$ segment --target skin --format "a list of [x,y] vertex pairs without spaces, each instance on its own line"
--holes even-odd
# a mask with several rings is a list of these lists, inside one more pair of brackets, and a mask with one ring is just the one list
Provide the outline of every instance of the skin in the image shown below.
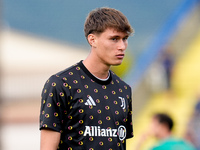
[[[88,70],[94,75],[99,78],[104,79],[108,77],[108,72],[110,68],[111,65],[120,65],[122,62],[125,55],[125,51],[128,45],[128,34],[123,32],[118,31],[113,28],[107,28],[103,33],[99,34],[92,34],[88,35],[88,41],[91,46],[91,51],[87,58],[83,61],[83,63]],[[59,144],[61,133],[57,132],[51,130],[43,129],[41,131],[41,143],[40,150],[56,150]]]
[[88,35],[88,41],[91,46],[91,51],[87,58],[83,61],[83,63],[90,72],[94,75],[99,78],[104,79],[108,77],[108,72],[110,68],[111,65],[120,65],[122,62],[125,55],[125,51],[128,45],[128,34],[123,32],[118,31],[113,28],[107,28],[103,33],[99,34],[92,34]]
[[172,134],[168,127],[167,126],[167,125],[160,123],[159,120],[153,117],[151,122],[147,131],[144,132],[144,134],[142,134],[136,146],[136,148],[137,150],[141,150],[142,145],[146,142],[144,141],[146,141],[152,137],[154,137],[158,139],[159,140],[163,140],[169,138]]
[[168,127],[167,125],[160,123],[155,117],[154,119],[153,117],[151,126],[152,134],[152,135],[156,137],[157,139],[162,140],[167,138],[171,136],[171,132]]
[[60,138],[61,134],[58,132],[46,129],[42,129],[41,132],[40,150],[57,150],[60,140]]

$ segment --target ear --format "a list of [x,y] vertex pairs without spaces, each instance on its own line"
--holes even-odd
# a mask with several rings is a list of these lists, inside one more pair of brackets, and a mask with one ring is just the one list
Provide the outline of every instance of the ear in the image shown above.
[[88,37],[88,42],[91,46],[92,47],[96,47],[96,36],[93,34],[89,34]]

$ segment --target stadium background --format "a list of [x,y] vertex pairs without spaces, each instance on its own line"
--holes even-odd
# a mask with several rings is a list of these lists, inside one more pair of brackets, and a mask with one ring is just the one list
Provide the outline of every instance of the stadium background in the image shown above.
[[[169,0],[164,2],[159,0],[149,1],[140,0],[126,1],[116,1],[112,0],[108,1],[86,0],[62,1],[32,0],[28,1],[24,0],[2,0],[0,3],[0,58],[1,64],[0,68],[1,72],[0,85],[0,115],[1,119],[0,126],[0,149],[5,150],[12,150],[39,149],[40,134],[38,128],[38,121],[40,102],[40,94],[44,83],[50,75],[67,67],[86,57],[89,52],[89,47],[84,37],[83,26],[85,18],[90,11],[95,8],[105,6],[116,8],[123,12],[127,17],[135,30],[135,34],[129,38],[129,44],[124,62],[121,66],[111,68],[133,87],[133,109],[134,131],[135,137],[127,142],[127,150],[134,150],[140,135],[148,128],[148,124],[151,114],[155,112],[167,112],[175,119],[176,123],[174,134],[178,137],[183,137],[187,128],[187,125],[191,117],[198,99],[197,97],[200,92],[200,27],[200,10],[199,1],[195,0]],[[164,69],[162,65],[162,58],[165,52],[170,52],[175,62],[173,69],[173,73],[170,90],[166,88],[166,79]],[[155,142],[153,138],[143,145],[143,149],[148,149]]]

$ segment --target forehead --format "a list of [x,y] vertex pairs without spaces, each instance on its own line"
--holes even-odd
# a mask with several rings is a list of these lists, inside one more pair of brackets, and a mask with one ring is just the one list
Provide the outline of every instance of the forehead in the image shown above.
[[107,28],[103,31],[105,32],[100,33],[103,35],[114,36],[122,36],[123,37],[128,36],[128,33],[117,30],[114,28]]
[[160,124],[158,118],[154,117],[151,119],[152,124]]

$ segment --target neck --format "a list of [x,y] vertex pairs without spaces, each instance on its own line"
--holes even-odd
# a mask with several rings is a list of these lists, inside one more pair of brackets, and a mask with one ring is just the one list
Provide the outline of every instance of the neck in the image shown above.
[[101,62],[96,59],[93,59],[93,57],[90,57],[90,54],[83,62],[83,63],[85,66],[90,72],[91,73],[95,76],[101,79],[105,79],[108,78],[110,66],[107,65]]
[[162,132],[164,133],[160,135],[159,138],[161,140],[163,140],[169,138],[171,136],[171,132],[164,132],[166,133]]

